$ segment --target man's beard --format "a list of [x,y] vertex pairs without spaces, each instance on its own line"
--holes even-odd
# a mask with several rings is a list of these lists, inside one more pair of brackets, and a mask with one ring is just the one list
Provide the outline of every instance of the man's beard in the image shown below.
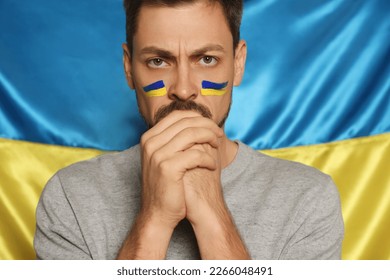
[[[183,111],[193,111],[197,112],[202,116],[206,118],[212,119],[212,114],[210,110],[205,106],[197,103],[191,100],[186,101],[174,100],[170,104],[164,105],[159,108],[155,114],[154,118],[153,123],[148,122],[146,118],[140,113],[150,129],[160,121],[171,113],[176,110]],[[221,121],[217,125],[222,128],[224,125],[229,113],[231,105],[231,101],[228,108],[228,109]]]

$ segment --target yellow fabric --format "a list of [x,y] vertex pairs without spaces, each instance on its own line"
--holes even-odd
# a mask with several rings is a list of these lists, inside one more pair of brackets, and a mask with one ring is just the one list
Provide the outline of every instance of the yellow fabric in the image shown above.
[[35,230],[35,209],[39,199],[43,187],[50,177],[58,170],[75,162],[93,157],[101,153],[100,151],[88,149],[74,148],[40,144],[35,144],[27,142],[0,139],[0,231],[0,259],[35,259],[35,254],[32,245],[33,237]]
[[[346,233],[343,248],[343,259],[390,259],[390,178],[389,174],[390,152],[390,133],[381,135],[355,139],[325,144],[266,151],[262,152],[278,157],[301,162],[315,167],[332,176],[340,191]],[[99,155],[101,151],[76,148],[72,148],[0,139],[0,259],[35,259],[32,243],[35,227],[35,209],[41,192],[48,179],[59,169],[75,162]]]
[[345,223],[345,238],[343,244],[343,259],[390,259],[390,133],[380,135],[360,138],[326,144],[262,151],[268,154],[277,157],[304,163],[315,167],[332,176],[340,192],[343,215]]

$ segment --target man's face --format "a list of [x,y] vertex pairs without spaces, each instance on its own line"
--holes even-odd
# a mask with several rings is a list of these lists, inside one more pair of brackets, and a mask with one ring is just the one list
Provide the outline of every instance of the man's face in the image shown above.
[[[211,113],[211,117],[216,123],[220,124],[227,115],[231,101],[232,86],[240,84],[245,64],[246,48],[245,43],[241,41],[234,54],[232,36],[220,4],[210,4],[206,1],[200,1],[194,4],[187,4],[174,7],[142,7],[139,14],[138,27],[133,40],[133,51],[131,55],[124,44],[125,51],[129,54],[125,58],[125,69],[129,85],[136,90],[139,109],[142,115],[150,126],[154,126],[156,112],[162,107],[178,100],[184,102],[192,101],[207,108]],[[204,88],[204,81],[220,84],[227,83],[224,95],[202,95],[202,82]],[[167,94],[160,96],[148,96],[145,87],[161,80],[165,86]]]

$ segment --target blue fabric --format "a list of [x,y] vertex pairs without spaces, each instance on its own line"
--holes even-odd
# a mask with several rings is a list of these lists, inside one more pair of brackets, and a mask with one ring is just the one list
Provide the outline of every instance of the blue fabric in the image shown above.
[[[242,86],[234,90],[233,106],[226,127],[228,137],[239,139],[257,149],[273,148],[320,143],[390,132],[390,0],[297,0],[293,1],[273,0],[253,0],[245,2],[242,37],[247,40],[249,50],[246,72]],[[26,1],[0,0],[0,137],[53,144],[115,150],[124,149],[138,142],[139,136],[146,128],[139,115],[134,94],[127,86],[123,72],[121,43],[125,40],[125,20],[121,0],[74,0],[62,1],[44,0]]]
[[64,1],[42,0],[26,1],[0,0],[0,137],[69,146],[92,147],[107,150],[124,149],[139,140],[139,132],[146,128],[138,115],[135,96],[128,88],[123,70],[121,45],[125,40],[125,20],[121,0],[70,0]]
[[246,75],[242,86],[235,94],[232,115],[240,117],[228,119],[227,127],[229,135],[242,140],[257,148],[274,148],[328,142],[362,136],[368,136],[390,131],[390,1],[382,0],[366,1],[362,0],[304,1],[247,1],[242,36],[248,40],[249,53]]

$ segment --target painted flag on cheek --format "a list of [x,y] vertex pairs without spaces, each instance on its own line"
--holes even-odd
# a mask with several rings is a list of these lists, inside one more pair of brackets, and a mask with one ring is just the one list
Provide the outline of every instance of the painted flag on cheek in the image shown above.
[[216,83],[204,80],[202,83],[201,94],[205,96],[221,96],[225,94],[226,92],[226,88],[228,84],[228,82],[220,83]]
[[161,80],[156,82],[155,82],[143,88],[144,91],[147,96],[152,97],[157,97],[164,96],[168,93],[167,92],[164,82]]

